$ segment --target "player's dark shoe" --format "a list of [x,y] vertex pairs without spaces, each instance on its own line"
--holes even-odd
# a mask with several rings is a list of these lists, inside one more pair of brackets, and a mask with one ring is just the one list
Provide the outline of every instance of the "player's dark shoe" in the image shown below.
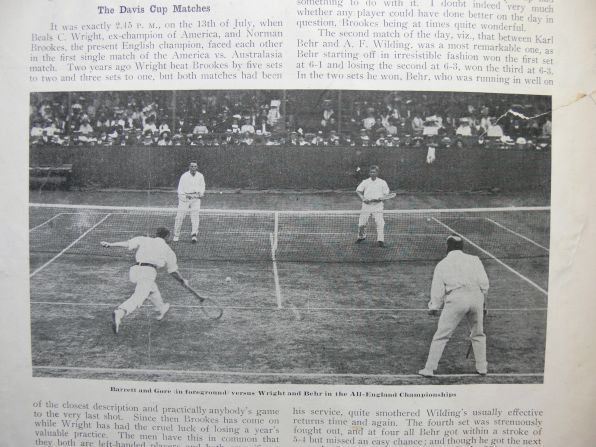
[[197,243],[197,236],[196,234],[192,234],[191,237],[191,243]]
[[366,238],[360,238],[360,237],[355,241],[356,244],[363,243],[361,242],[365,241]]
[[386,246],[384,242],[382,241],[378,241],[377,245],[379,246],[377,247],[383,248],[387,247]]

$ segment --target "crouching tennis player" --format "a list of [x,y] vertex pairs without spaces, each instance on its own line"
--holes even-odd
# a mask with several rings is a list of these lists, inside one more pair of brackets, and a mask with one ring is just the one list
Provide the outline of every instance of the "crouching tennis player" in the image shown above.
[[178,270],[176,254],[167,243],[170,233],[168,229],[161,227],[156,230],[156,237],[139,236],[126,241],[112,243],[103,241],[100,243],[104,248],[113,247],[121,247],[130,250],[136,250],[135,256],[136,264],[131,267],[129,273],[129,280],[136,285],[135,290],[131,297],[114,310],[112,316],[112,326],[114,333],[118,334],[122,319],[142,305],[148,297],[158,313],[157,320],[162,320],[170,308],[170,303],[164,303],[156,283],[157,269],[163,267],[167,269],[168,273],[183,285],[188,286],[188,281],[182,277]]
[[431,288],[431,298],[428,306],[430,315],[437,315],[443,306],[437,329],[432,340],[425,368],[419,371],[420,376],[432,377],[437,368],[445,346],[464,316],[468,320],[471,330],[470,336],[475,360],[477,373],[481,375],[487,374],[486,348],[486,338],[483,328],[484,306],[485,298],[489,288],[489,281],[481,261],[478,257],[463,253],[463,238],[452,234],[447,240],[447,256],[436,265]]

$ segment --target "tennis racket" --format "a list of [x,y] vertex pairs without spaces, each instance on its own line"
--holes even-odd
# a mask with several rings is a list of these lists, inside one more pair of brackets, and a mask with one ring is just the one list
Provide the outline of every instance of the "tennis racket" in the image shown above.
[[378,199],[370,200],[370,202],[376,203],[381,202],[392,199],[396,197],[396,193],[388,193],[390,194],[386,194],[379,198]]
[[179,198],[180,198],[183,200],[191,200],[200,199],[201,197],[200,193],[196,192],[194,193],[192,193],[178,194]]
[[195,290],[190,286],[183,286],[188,290],[199,300],[200,304],[200,308],[203,313],[208,319],[215,320],[221,318],[223,314],[223,310],[215,301],[210,298],[204,297],[202,296]]

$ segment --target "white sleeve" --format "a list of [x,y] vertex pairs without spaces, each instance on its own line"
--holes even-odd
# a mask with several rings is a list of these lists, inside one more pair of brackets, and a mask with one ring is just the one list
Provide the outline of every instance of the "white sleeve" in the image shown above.
[[205,192],[206,187],[204,177],[202,174],[199,174],[199,191],[197,191],[201,194],[204,194]]
[[166,268],[168,273],[172,273],[178,270],[177,262],[177,258],[175,252],[168,246],[167,245],[166,260],[165,258],[166,264]]
[[442,307],[444,299],[445,293],[445,283],[441,273],[441,264],[439,263],[435,268],[432,281],[430,299],[427,307],[431,310],[438,310]]
[[140,237],[136,237],[127,241],[128,243],[128,250],[134,250],[139,248],[140,244]]
[[358,186],[356,190],[358,192],[364,193],[365,189],[365,181],[362,181]]
[[185,194],[184,182],[185,176],[186,173],[180,177],[178,188],[178,194]]
[[383,189],[383,195],[386,195],[390,193],[390,190],[387,183],[384,180]]

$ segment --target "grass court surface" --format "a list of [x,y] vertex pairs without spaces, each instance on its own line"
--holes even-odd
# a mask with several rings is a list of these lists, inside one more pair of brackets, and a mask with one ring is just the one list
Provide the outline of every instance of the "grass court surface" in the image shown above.
[[[165,273],[159,273],[158,284],[165,300],[173,305],[165,320],[158,322],[150,304],[125,318],[118,337],[110,329],[111,311],[132,294],[133,286],[127,279],[133,256],[122,249],[101,249],[99,240],[124,240],[136,235],[153,232],[157,225],[173,226],[175,210],[136,210],[118,208],[30,207],[30,263],[33,376],[205,382],[383,384],[539,383],[543,382],[549,254],[549,208],[493,211],[385,213],[387,250],[374,247],[374,224],[369,224],[369,241],[356,246],[357,212],[305,213],[261,211],[202,211],[199,243],[191,246],[187,233],[173,247],[178,254],[181,273],[201,292],[217,300],[224,308],[223,319],[213,322],[204,318],[193,297]],[[475,376],[473,360],[464,358],[468,347],[467,325],[463,321],[447,346],[435,379],[418,378],[416,373],[424,364],[437,319],[425,313],[434,264],[445,255],[445,237],[454,231],[467,239],[466,251],[481,256],[491,282],[485,326],[490,374],[486,377]],[[184,227],[188,232],[190,224],[188,216]]]

